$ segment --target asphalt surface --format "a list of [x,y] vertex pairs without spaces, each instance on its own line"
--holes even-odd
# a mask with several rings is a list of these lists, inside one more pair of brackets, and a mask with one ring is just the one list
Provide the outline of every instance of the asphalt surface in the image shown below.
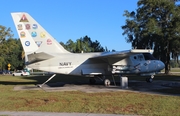
[[[155,94],[166,95],[170,95],[162,92],[160,93],[156,91],[156,90],[172,88],[173,87],[179,87],[180,89],[180,82],[167,81],[157,80],[152,82],[154,83],[147,83],[144,81],[140,81],[132,80],[134,81],[129,81],[128,84],[129,84],[128,88],[124,89],[121,88],[119,83],[117,83],[116,87],[115,85],[111,85],[106,87],[101,83],[96,83],[96,85],[90,85],[87,83],[80,82],[76,83],[66,83],[62,82],[50,83],[43,85],[41,88],[34,85],[18,85],[14,87],[15,92],[16,91],[25,90],[41,90],[41,89],[47,92],[51,92],[66,91],[81,91],[87,93],[105,92],[109,92],[126,91],[137,92],[141,92],[149,94]],[[176,96],[178,95],[179,97],[179,94],[176,94]]]

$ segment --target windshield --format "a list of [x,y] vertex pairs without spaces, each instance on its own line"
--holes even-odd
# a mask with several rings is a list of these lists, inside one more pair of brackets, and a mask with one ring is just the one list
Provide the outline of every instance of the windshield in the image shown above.
[[151,55],[153,54],[147,53],[143,53],[145,60],[157,60]]

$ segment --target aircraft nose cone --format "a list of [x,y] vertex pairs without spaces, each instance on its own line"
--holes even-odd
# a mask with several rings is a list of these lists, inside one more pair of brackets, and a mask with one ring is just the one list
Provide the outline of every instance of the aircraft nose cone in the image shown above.
[[160,62],[159,60],[158,65],[159,70],[161,70],[165,68],[165,64],[161,61]]

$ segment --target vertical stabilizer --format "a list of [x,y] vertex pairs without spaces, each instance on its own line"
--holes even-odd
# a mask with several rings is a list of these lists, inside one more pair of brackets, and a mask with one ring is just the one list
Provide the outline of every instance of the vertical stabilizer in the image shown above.
[[[26,19],[27,20],[23,19],[22,19],[22,13],[12,13],[13,20],[16,28],[17,29],[17,33],[18,33],[21,43],[26,54],[29,54],[36,51],[37,49],[38,51],[38,48],[31,36],[29,30],[26,30],[25,27],[26,24],[30,22]],[[23,20],[25,21],[23,22],[22,20]]]
[[16,28],[24,50],[27,55],[29,54],[37,51],[38,52],[55,53],[70,53],[62,47],[45,29],[39,25],[28,13],[22,12],[18,12],[20,13],[11,13]]

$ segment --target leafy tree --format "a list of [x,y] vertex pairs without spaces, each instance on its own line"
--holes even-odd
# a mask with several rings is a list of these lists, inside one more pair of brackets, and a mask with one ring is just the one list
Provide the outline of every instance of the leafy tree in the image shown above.
[[154,49],[154,51],[153,55],[157,58],[161,60],[165,63],[165,73],[168,74],[170,69],[170,56],[172,53],[172,58],[177,57],[177,56],[180,52],[180,35],[180,26],[179,28],[180,22],[180,18],[179,11],[180,13],[180,8],[177,4],[177,0],[139,0],[137,4],[139,8],[135,11],[130,12],[126,10],[124,16],[127,16],[126,23],[122,28],[124,30],[123,35],[127,35],[126,39],[128,43],[132,43],[132,48],[137,48]]
[[76,46],[74,42],[70,39],[69,39],[66,44],[66,46],[69,46],[65,48],[67,49],[67,50],[71,52],[75,52]]
[[22,69],[24,61],[22,59],[21,54],[23,50],[22,51],[22,46],[20,42],[20,40],[14,39],[11,37],[14,35],[10,33],[12,32],[10,28],[7,29],[6,27],[0,25],[0,69],[3,70],[7,70],[8,67],[7,66],[10,62],[11,66],[12,71],[13,70],[19,68],[21,68]]
[[170,66],[173,68],[178,68],[179,66],[179,65],[175,60],[171,60],[170,62]]
[[11,65],[11,70],[22,69],[23,69],[24,65],[24,58],[22,58],[22,55],[23,51],[22,53],[23,49],[22,46],[20,42],[20,40],[14,39],[9,39],[5,42],[7,43],[5,44],[8,48],[8,52],[6,54],[6,66],[9,62]]
[[5,61],[5,57],[4,56],[6,55],[7,51],[7,47],[5,46],[4,45],[5,40],[12,37],[13,35],[12,36],[11,31],[9,27],[8,29],[4,26],[0,25],[0,69],[3,70],[6,64],[4,63]]
[[[94,41],[96,42],[92,42],[91,47],[93,48],[93,52],[104,52],[105,50],[97,40]],[[107,50],[107,49],[106,48],[106,50]]]
[[108,51],[107,46],[106,49],[103,48],[97,40],[94,42],[92,41],[90,37],[86,36],[85,35],[82,39],[82,37],[76,40],[76,42],[73,42],[70,38],[66,43],[65,45],[63,42],[60,42],[61,45],[67,50],[74,53],[78,53],[82,52],[82,51],[86,53],[89,52],[102,52],[106,50]]
[[10,33],[12,32],[10,28],[6,28],[5,26],[0,25],[0,44],[1,44],[6,40],[9,38],[10,38],[14,35]]

